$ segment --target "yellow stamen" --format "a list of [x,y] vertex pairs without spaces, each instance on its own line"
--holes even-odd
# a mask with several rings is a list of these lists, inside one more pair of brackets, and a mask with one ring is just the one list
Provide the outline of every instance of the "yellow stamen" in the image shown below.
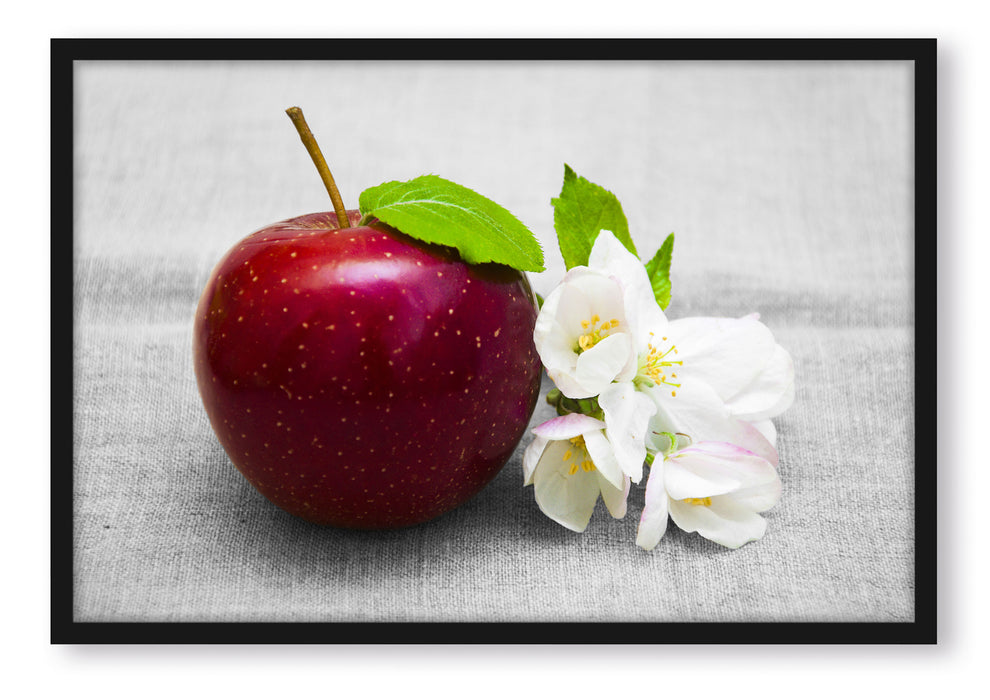
[[595,471],[596,467],[586,452],[585,442],[583,436],[579,435],[569,439],[569,441],[578,452],[575,454],[571,449],[567,449],[564,454],[562,460],[565,464],[572,459],[572,455],[578,457],[568,465],[567,475],[574,475],[579,471],[590,472]]
[[[683,361],[667,359],[669,355],[678,353],[677,347],[672,345],[663,352],[651,342],[648,346],[648,351],[645,359],[640,369],[640,374],[658,384],[662,384],[679,389],[681,385],[668,380],[667,369],[683,365]],[[676,379],[678,374],[671,372],[670,379]],[[671,395],[676,398],[676,391],[672,391]],[[666,336],[662,340],[667,341]]]
[[692,505],[711,506],[711,497],[705,497],[703,498],[687,498],[681,500],[686,503]]
[[580,322],[583,330],[590,330],[590,332],[580,335],[578,339],[578,346],[575,351],[578,353],[589,350],[606,337],[608,337],[612,330],[617,328],[622,324],[617,317],[604,322],[599,326],[601,318],[596,314],[591,316],[591,320],[583,320]]

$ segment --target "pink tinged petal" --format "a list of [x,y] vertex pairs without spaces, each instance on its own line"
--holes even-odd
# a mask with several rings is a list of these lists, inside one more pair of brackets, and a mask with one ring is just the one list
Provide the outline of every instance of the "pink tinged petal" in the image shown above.
[[664,469],[664,483],[666,491],[672,499],[701,498],[731,493],[738,490],[767,484],[777,480],[777,474],[772,465],[764,459],[735,445],[716,442],[701,442],[680,450],[666,459]]
[[614,453],[613,448],[601,430],[583,433],[586,449],[597,470],[603,478],[617,488],[623,488],[624,475]]
[[777,345],[768,363],[752,382],[727,401],[729,408],[733,415],[750,422],[769,418],[778,415],[791,406],[794,398],[794,368],[790,355],[781,346]]
[[777,477],[774,481],[738,490],[732,494],[732,498],[735,502],[748,509],[758,512],[763,512],[775,506],[781,497],[782,489],[781,480]]
[[762,537],[766,530],[766,521],[757,513],[734,501],[731,496],[716,496],[711,498],[711,506],[697,505],[671,499],[669,505],[671,517],[677,526],[687,532],[698,532],[701,536],[727,547],[734,549]]
[[670,387],[658,385],[648,390],[648,394],[657,404],[658,410],[652,421],[649,430],[656,432],[682,433],[689,436],[694,442],[711,441],[729,442],[754,452],[773,464],[777,465],[777,453],[772,444],[753,426],[730,415],[727,408],[711,387],[704,383],[685,377],[673,396]]
[[665,533],[668,525],[668,503],[669,499],[664,487],[664,471],[662,462],[658,459],[651,468],[646,486],[645,503],[641,516],[637,533],[636,544],[647,551],[652,550],[658,543]]
[[750,424],[773,446],[776,444],[777,432],[775,427],[771,420],[765,419],[766,420],[755,421]]
[[636,390],[632,383],[615,383],[610,385],[599,395],[598,402],[604,413],[606,426],[606,435],[613,448],[615,456],[623,472],[637,484],[642,478],[643,466],[646,456],[646,446],[645,442],[649,420],[656,413],[656,406],[648,396]]
[[568,475],[569,462],[565,462],[561,459],[551,460],[546,458],[541,461],[534,477],[534,490],[536,501],[542,512],[557,523],[576,532],[584,532],[591,517],[600,491],[599,482],[594,473],[579,470],[573,475]]
[[613,518],[620,519],[625,517],[627,509],[627,499],[630,488],[630,481],[627,477],[623,481],[623,488],[617,488],[601,476],[597,471],[598,475],[599,486],[602,498],[609,512]]
[[605,422],[587,415],[574,413],[556,417],[541,424],[532,429],[534,435],[552,440],[568,440],[588,432],[596,430],[603,430],[606,426]]
[[725,442],[729,442],[750,451],[766,460],[775,468],[778,464],[778,453],[772,441],[768,439],[765,434],[753,424],[733,418],[729,421],[730,427],[726,434]]
[[670,321],[670,336],[678,350],[678,359],[684,362],[682,369],[684,375],[700,379],[713,387],[723,401],[732,397],[745,387],[750,385],[771,359],[775,345],[772,334],[765,325],[749,317],[739,319],[694,317]]

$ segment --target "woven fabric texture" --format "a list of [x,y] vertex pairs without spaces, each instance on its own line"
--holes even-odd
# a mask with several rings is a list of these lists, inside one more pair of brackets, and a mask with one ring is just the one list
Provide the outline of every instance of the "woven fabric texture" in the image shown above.
[[[75,175],[74,616],[81,621],[911,621],[914,613],[914,274],[912,69],[909,63],[332,63],[79,63],[75,70]],[[507,207],[535,231],[545,249],[548,270],[530,278],[545,295],[563,274],[549,200],[560,191],[564,163],[619,195],[642,256],[652,255],[667,234],[676,231],[671,316],[735,316],[757,311],[796,363],[797,401],[777,422],[783,494],[763,539],[732,551],[673,527],[651,554],[634,545],[643,492],[634,488],[627,518],[614,521],[600,504],[585,534],[573,534],[544,517],[522,483],[521,458],[527,436],[503,471],[473,500],[431,523],[391,532],[346,531],[316,527],[277,510],[241,478],[214,437],[197,393],[191,358],[192,312],[214,263],[244,235],[274,221],[331,207],[283,109],[296,103],[304,109],[351,207],[364,187],[431,172],[472,187]],[[550,418],[551,408],[541,401],[532,424]]]

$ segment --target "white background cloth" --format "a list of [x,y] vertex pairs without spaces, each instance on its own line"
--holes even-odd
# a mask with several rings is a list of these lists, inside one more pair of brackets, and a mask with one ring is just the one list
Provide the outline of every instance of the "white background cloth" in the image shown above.
[[[914,603],[914,284],[912,65],[905,63],[256,63],[83,63],[76,65],[75,180],[76,184],[75,619],[82,621],[911,621]],[[693,315],[735,316],[757,311],[795,361],[798,398],[777,423],[784,491],[764,538],[735,552],[672,528],[651,554],[634,546],[642,493],[634,489],[627,518],[613,521],[601,506],[583,536],[565,530],[541,515],[521,476],[521,446],[500,475],[477,498],[433,523],[390,533],[365,533],[319,528],[288,516],[266,502],[234,469],[213,436],[197,394],[190,353],[192,312],[212,265],[239,239],[265,224],[331,206],[284,108],[302,106],[351,208],[362,188],[431,172],[471,187],[504,205],[532,228],[544,246],[548,271],[531,278],[544,296],[563,274],[548,201],[560,191],[564,164],[618,194],[640,253],[649,258],[669,232],[675,232],[671,318]],[[533,424],[552,415],[541,402]]]

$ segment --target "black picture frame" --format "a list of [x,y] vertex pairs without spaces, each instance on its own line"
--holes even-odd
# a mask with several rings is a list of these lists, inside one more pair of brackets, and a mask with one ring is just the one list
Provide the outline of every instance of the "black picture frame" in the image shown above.
[[[63,436],[73,435],[73,284],[72,245],[51,245],[52,287],[51,640],[52,644],[301,644],[396,644],[578,644],[593,640],[597,644],[937,644],[936,577],[936,439],[918,440],[915,445],[915,465],[930,465],[923,470],[915,469],[915,613],[913,622],[897,623],[225,623],[85,623],[73,621],[73,481],[65,476],[73,463],[72,441]],[[915,260],[932,261],[936,245],[936,79],[937,43],[935,39],[442,39],[302,39],[58,39],[51,39],[51,192],[52,236],[65,240],[65,214],[73,206],[73,63],[77,61],[289,60],[300,61],[407,59],[426,60],[711,61],[909,61],[914,63],[914,176]],[[936,334],[915,333],[915,425],[935,423],[936,374],[916,369],[936,365]],[[936,323],[936,298],[915,284],[915,318],[933,328]]]

